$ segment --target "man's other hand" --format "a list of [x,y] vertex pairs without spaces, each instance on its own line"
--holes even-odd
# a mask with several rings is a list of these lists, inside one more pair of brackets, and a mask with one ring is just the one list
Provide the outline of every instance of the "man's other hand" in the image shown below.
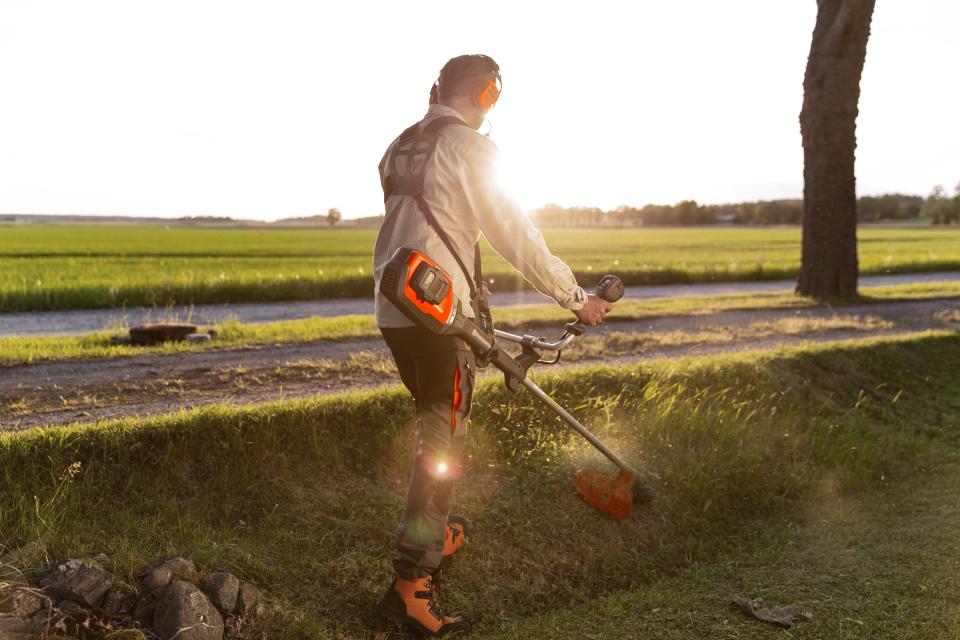
[[587,294],[587,301],[581,309],[573,312],[581,322],[589,326],[595,326],[601,323],[607,313],[611,310],[613,305],[605,300],[594,294]]

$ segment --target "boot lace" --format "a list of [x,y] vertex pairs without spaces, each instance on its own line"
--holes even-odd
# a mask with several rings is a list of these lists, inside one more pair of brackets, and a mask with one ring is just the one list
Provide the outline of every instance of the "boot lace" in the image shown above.
[[439,572],[427,578],[425,585],[429,590],[423,593],[428,600],[428,608],[431,614],[439,620],[443,620],[443,615],[440,609],[437,597],[443,581],[442,577]]

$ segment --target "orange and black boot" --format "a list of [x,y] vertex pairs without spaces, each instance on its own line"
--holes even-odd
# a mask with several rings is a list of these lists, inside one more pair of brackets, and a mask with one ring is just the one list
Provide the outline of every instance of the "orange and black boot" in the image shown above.
[[407,580],[397,576],[378,604],[377,609],[381,616],[399,625],[411,627],[424,637],[437,637],[459,632],[464,633],[469,632],[470,625],[461,619],[443,616],[436,599],[438,588],[434,577],[430,576],[414,580]]
[[469,524],[464,516],[458,514],[449,517],[445,532],[444,542],[443,557],[440,564],[440,569],[445,568],[454,554],[458,551],[465,541],[469,532]]

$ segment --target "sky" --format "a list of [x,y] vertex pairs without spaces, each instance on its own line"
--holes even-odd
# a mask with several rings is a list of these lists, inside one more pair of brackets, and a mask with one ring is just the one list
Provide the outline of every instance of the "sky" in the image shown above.
[[[500,62],[504,92],[489,118],[491,137],[500,147],[502,183],[527,210],[549,203],[605,208],[694,199],[706,203],[798,197],[802,194],[802,149],[798,123],[804,71],[816,14],[816,0],[534,1],[447,2],[135,0],[0,0],[0,213],[68,213],[157,216],[212,215],[265,220],[319,214],[337,206],[349,218],[383,212],[376,167],[389,141],[425,113],[429,88],[446,59],[464,53],[486,53]],[[861,195],[897,192],[926,194],[938,183],[950,189],[960,181],[960,84],[954,79],[960,55],[960,4],[954,0],[878,1],[862,79],[857,156],[858,191]]]

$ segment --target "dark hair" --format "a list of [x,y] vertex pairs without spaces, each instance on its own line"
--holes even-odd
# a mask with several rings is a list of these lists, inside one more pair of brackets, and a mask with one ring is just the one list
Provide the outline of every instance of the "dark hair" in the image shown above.
[[498,84],[501,80],[499,66],[491,57],[481,54],[470,54],[455,57],[449,60],[441,69],[438,79],[431,88],[430,103],[438,102],[440,98],[469,92],[477,78],[490,75]]

